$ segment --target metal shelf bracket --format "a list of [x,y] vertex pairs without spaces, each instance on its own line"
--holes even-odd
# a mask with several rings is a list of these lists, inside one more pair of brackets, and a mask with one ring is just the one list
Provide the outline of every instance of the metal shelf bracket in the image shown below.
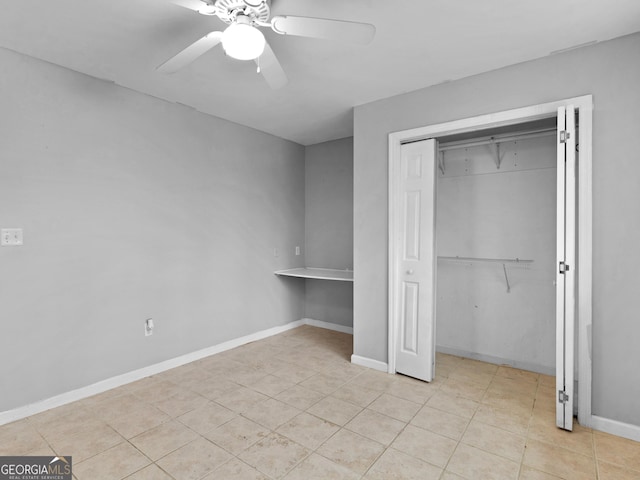
[[445,162],[444,151],[440,151],[439,154],[439,158],[438,165],[440,170],[443,176],[445,173]]
[[503,152],[501,155],[500,146],[500,142],[498,141],[493,137],[491,137],[490,143],[493,147],[495,153],[495,157],[496,169],[500,169],[504,154]]

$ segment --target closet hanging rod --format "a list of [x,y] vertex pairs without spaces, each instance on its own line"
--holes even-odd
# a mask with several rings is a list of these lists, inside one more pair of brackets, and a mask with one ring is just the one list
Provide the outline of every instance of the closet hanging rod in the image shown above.
[[438,147],[441,152],[454,149],[488,145],[510,141],[514,141],[556,135],[556,127],[553,128],[539,129],[526,132],[522,132],[511,134],[498,135],[451,142],[441,143]]
[[511,258],[494,258],[472,257],[446,256],[438,256],[437,258],[440,260],[452,261],[469,262],[475,262],[473,261],[482,262],[492,263],[511,264],[530,264],[535,261],[529,259]]
[[481,262],[502,264],[507,293],[511,293],[511,287],[506,266],[506,265],[525,264],[529,264],[533,263],[533,260],[515,258],[513,259],[503,258],[503,259],[476,257],[461,257],[457,256],[453,257],[447,256],[437,256],[438,260],[443,260],[461,262]]

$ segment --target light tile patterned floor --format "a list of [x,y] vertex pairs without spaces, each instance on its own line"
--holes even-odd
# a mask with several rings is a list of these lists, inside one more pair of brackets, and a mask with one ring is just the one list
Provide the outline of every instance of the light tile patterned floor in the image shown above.
[[0,455],[73,455],[75,477],[79,480],[165,480],[354,479],[375,480],[428,479],[615,480],[640,479],[640,443],[578,427],[570,434],[554,427],[554,378],[438,353],[436,381],[428,384],[398,375],[392,376],[350,364],[353,337],[332,331],[304,326],[17,422],[0,427]]

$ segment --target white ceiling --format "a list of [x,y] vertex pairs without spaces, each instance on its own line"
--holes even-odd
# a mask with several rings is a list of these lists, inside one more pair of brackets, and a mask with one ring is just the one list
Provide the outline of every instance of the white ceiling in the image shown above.
[[287,14],[366,22],[377,26],[376,37],[368,47],[292,36],[280,36],[267,29],[263,31],[290,80],[283,89],[271,90],[255,70],[254,62],[242,62],[226,57],[220,48],[215,48],[178,73],[169,76],[154,71],[158,65],[210,31],[224,29],[225,25],[215,17],[203,16],[165,0],[2,0],[0,7],[0,46],[177,103],[306,145],[353,135],[352,106],[533,59],[589,42],[601,41],[640,31],[640,0],[272,0],[272,15]]

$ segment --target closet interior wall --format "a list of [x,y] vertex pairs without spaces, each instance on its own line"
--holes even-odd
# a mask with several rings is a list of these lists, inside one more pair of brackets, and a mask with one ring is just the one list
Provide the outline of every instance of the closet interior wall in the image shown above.
[[[437,351],[503,364],[551,375],[555,373],[555,277],[556,147],[555,136],[551,134],[522,139],[447,149],[440,153],[437,186],[437,254],[436,347]],[[495,259],[528,260],[533,262],[517,262],[486,261]],[[449,257],[467,257],[471,260],[456,260]]]

